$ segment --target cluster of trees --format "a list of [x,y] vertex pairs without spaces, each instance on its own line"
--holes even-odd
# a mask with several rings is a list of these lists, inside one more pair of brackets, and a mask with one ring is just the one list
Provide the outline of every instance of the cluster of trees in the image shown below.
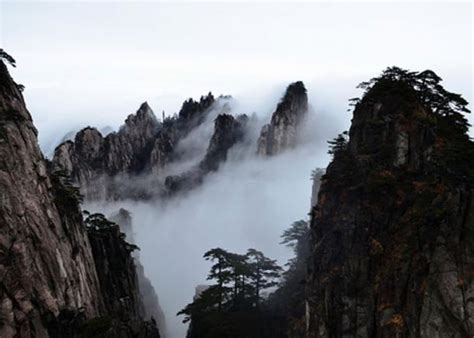
[[16,62],[14,58],[5,51],[4,50],[0,48],[0,60],[6,62],[12,66],[12,67],[16,67]]
[[184,322],[191,321],[190,337],[257,337],[260,308],[264,291],[276,285],[282,269],[278,265],[275,260],[271,260],[258,250],[250,249],[244,254],[232,253],[220,248],[215,248],[205,253],[204,258],[213,263],[207,279],[215,282],[210,285],[195,298],[196,299],[177,314],[185,316]]
[[[415,100],[425,108],[429,116],[420,118],[432,125],[437,137],[437,145],[436,150],[433,154],[433,163],[439,175],[459,181],[466,181],[474,184],[474,168],[469,165],[474,155],[474,145],[468,134],[470,125],[465,115],[469,113],[468,102],[459,94],[448,91],[441,84],[442,78],[431,70],[425,70],[420,72],[410,71],[397,67],[388,67],[380,75],[358,85],[358,88],[364,89],[363,100],[371,100],[369,96],[384,95],[390,95],[392,90],[407,97],[406,103]],[[330,148],[329,153],[335,156],[339,153],[342,154],[347,145],[346,135],[340,134],[337,138],[330,142]],[[352,106],[357,106],[363,101],[357,97],[350,100]]]
[[[398,82],[406,85],[413,90],[417,97],[418,101],[422,104],[437,116],[443,117],[449,119],[454,127],[459,128],[463,133],[467,132],[470,125],[464,115],[471,112],[467,107],[468,103],[460,94],[450,92],[441,85],[442,78],[438,76],[433,70],[427,70],[420,72],[410,71],[397,67],[389,67],[383,71],[381,75],[370,80],[359,84],[358,88],[365,89],[364,96],[377,84],[382,84],[385,82]],[[350,100],[356,105],[360,100],[356,98]]]
[[138,246],[134,244],[126,242],[126,235],[120,231],[119,225],[113,222],[106,218],[106,216],[100,213],[91,213],[86,210],[83,211],[84,219],[84,224],[89,234],[97,235],[106,234],[110,232],[117,232],[118,236],[125,248],[128,252],[132,252],[136,250],[140,250]]
[[330,145],[329,146],[328,154],[333,155],[333,157],[337,157],[343,154],[344,154],[348,147],[348,133],[349,132],[345,131],[344,132],[340,134],[335,138],[332,140],[326,142]]
[[[302,332],[304,325],[304,281],[306,277],[306,260],[309,255],[309,228],[306,221],[296,221],[283,234],[281,243],[293,249],[296,256],[288,261],[286,271],[279,267],[275,260],[270,259],[258,250],[250,249],[244,254],[237,254],[218,248],[210,250],[204,254],[204,258],[213,263],[207,279],[215,282],[195,297],[194,301],[181,310],[177,315],[185,315],[184,322],[190,321],[190,327],[188,333],[188,338],[213,337],[223,338],[228,337],[275,337],[297,336]],[[274,291],[267,296],[269,290]]]

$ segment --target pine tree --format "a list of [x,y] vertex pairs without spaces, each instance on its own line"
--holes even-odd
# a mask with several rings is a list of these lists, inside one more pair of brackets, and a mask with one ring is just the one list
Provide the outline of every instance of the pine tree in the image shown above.
[[16,62],[14,58],[5,51],[2,49],[0,49],[0,60],[4,61],[11,65],[11,66],[16,67]]
[[280,276],[282,268],[277,265],[276,261],[268,258],[261,252],[257,250],[253,249],[249,249],[246,254],[248,264],[251,269],[250,282],[254,290],[254,303],[257,308],[259,305],[261,291],[277,285],[278,284],[277,280]]

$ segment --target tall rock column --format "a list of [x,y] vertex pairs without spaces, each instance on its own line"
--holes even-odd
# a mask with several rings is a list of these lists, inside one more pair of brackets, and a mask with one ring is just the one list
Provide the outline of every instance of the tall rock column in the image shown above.
[[289,85],[284,95],[272,116],[270,124],[267,124],[262,128],[258,143],[257,153],[261,155],[276,155],[288,149],[294,148],[297,143],[298,129],[308,110],[308,100],[305,86],[302,81],[298,81]]
[[453,114],[435,114],[426,98],[426,91],[417,90],[407,81],[388,75],[378,80],[355,107],[348,145],[341,141],[332,161],[323,177],[317,204],[313,209],[311,223],[312,257],[307,285],[308,313],[308,337],[470,337],[474,334],[474,205],[472,195],[472,174],[466,154],[474,154],[474,146],[457,122],[453,124]]

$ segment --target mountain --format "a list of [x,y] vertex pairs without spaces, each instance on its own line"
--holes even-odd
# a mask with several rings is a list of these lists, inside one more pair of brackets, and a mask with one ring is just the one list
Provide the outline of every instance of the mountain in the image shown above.
[[299,81],[293,83],[288,86],[284,95],[277,107],[275,111],[272,115],[271,122],[262,128],[258,143],[257,154],[269,156],[278,154],[284,151],[295,147],[298,140],[298,129],[301,123],[304,119],[308,111],[308,101],[307,92],[303,82]]
[[[109,133],[105,138],[96,128],[87,127],[77,133],[73,141],[67,141],[57,146],[53,159],[55,169],[64,169],[70,174],[74,182],[79,185],[82,193],[89,200],[133,198],[140,199],[149,198],[147,190],[129,191],[120,190],[120,182],[116,181],[122,178],[126,179],[149,173],[158,174],[162,173],[165,166],[180,156],[174,152],[177,142],[182,139],[192,130],[201,124],[205,119],[215,101],[211,93],[197,101],[190,99],[184,102],[178,116],[169,117],[161,122],[157,120],[154,113],[146,102],[141,105],[135,114],[129,115],[118,132]],[[159,182],[154,182],[157,192],[161,189]]]
[[311,216],[311,243],[312,257],[309,264],[310,273],[307,282],[307,337],[336,337],[349,336],[372,337],[470,337],[474,335],[474,204],[472,196],[473,172],[471,167],[474,145],[467,135],[468,124],[462,114],[468,112],[465,100],[459,95],[448,92],[440,84],[441,79],[433,72],[407,72],[395,67],[388,69],[379,77],[361,85],[367,91],[361,100],[356,101],[349,138],[342,134],[332,142],[331,152],[334,157],[322,179],[317,205],[313,208]]
[[[178,115],[166,118],[160,123],[146,102],[142,104],[136,113],[129,115],[124,124],[117,133],[110,133],[105,137],[95,128],[87,127],[77,133],[74,140],[64,142],[56,148],[53,159],[54,169],[65,170],[79,187],[86,200],[119,200],[126,199],[145,200],[158,197],[169,197],[177,193],[191,190],[202,183],[206,175],[217,170],[222,163],[226,161],[228,151],[237,144],[241,144],[248,139],[250,119],[244,114],[235,117],[230,114],[230,108],[227,104],[228,96],[216,98],[210,93],[196,101],[190,99],[184,102]],[[289,85],[271,118],[271,122],[263,127],[257,146],[257,152],[262,155],[274,155],[295,147],[298,142],[298,131],[308,111],[308,100],[304,84],[300,80]],[[200,153],[191,140],[207,120],[214,116],[214,130],[207,141],[207,148],[204,154],[189,167],[183,170],[182,162]],[[245,147],[256,147],[246,142]]]
[[[79,193],[66,176],[53,170],[52,166],[45,160],[38,146],[37,133],[21,93],[21,87],[12,80],[4,63],[0,60],[0,285],[0,336],[5,338],[14,337],[82,337],[100,333],[105,337],[117,336],[126,337],[159,337],[158,330],[152,321],[145,321],[139,310],[141,305],[134,295],[138,294],[135,268],[130,253],[130,246],[116,227],[108,227],[95,231],[84,223],[79,204]],[[120,293],[108,288],[111,284],[121,289]],[[123,311],[123,299],[128,299],[125,314]]]
[[217,171],[220,165],[226,161],[229,150],[238,143],[243,141],[245,136],[248,119],[247,115],[240,115],[236,118],[228,114],[219,114],[214,122],[214,131],[209,143],[205,156],[197,165],[190,170],[178,176],[168,176],[165,181],[165,185],[169,194],[174,194],[180,191],[190,190],[194,187],[202,183],[205,176],[210,172]]

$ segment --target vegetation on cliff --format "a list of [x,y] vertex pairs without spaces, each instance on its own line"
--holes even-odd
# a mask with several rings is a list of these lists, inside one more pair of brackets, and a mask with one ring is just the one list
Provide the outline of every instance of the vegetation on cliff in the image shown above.
[[467,134],[469,125],[464,115],[469,112],[466,101],[458,94],[451,93],[441,86],[441,78],[431,71],[411,72],[393,66],[375,78],[361,85],[365,92],[361,100],[351,100],[356,104],[347,142],[342,136],[335,140],[330,151],[334,156],[323,177],[317,205],[312,211],[311,228],[311,245],[312,255],[307,288],[309,337],[339,337],[344,335],[416,337],[449,336],[472,336],[474,330],[472,296],[474,292],[473,236],[474,231],[472,194],[473,170],[471,165],[474,145]]

